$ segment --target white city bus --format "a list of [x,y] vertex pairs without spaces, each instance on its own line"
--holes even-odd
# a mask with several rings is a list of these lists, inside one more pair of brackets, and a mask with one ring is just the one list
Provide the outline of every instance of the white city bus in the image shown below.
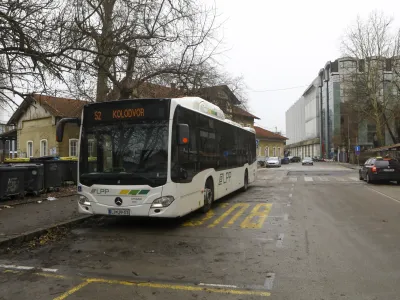
[[57,126],[57,141],[62,141],[64,126],[68,123],[76,123],[80,127],[78,179],[79,212],[85,214],[163,217],[180,217],[200,208],[205,212],[210,209],[212,202],[239,189],[247,190],[248,184],[254,181],[256,176],[256,149],[255,132],[253,128],[245,127],[226,119],[220,108],[198,97],[184,97],[168,99],[135,99],[88,104],[83,108],[82,119],[69,118],[60,120]]

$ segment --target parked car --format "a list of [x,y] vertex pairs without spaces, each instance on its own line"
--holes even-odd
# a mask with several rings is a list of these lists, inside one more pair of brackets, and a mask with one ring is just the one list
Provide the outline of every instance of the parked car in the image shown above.
[[322,158],[315,156],[311,159],[315,162],[323,162],[324,160]]
[[313,165],[313,161],[311,157],[305,157],[302,161],[302,165]]
[[364,180],[368,183],[373,183],[378,181],[385,182],[396,181],[400,186],[400,162],[396,159],[377,157],[373,157],[368,159],[365,163],[359,170],[359,179]]
[[283,157],[281,160],[281,164],[289,164],[290,162],[289,158],[287,157]]
[[277,157],[268,157],[266,160],[266,167],[281,167],[281,162],[279,158]]
[[292,162],[300,162],[301,160],[301,158],[297,156],[293,156],[290,160]]

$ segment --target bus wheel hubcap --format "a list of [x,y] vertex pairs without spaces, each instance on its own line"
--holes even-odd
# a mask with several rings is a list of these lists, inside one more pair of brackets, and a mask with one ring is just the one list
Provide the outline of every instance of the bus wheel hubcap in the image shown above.
[[204,194],[205,192],[204,197],[204,201],[206,206],[207,205],[211,204],[212,200],[212,193],[211,189],[207,188],[206,187]]

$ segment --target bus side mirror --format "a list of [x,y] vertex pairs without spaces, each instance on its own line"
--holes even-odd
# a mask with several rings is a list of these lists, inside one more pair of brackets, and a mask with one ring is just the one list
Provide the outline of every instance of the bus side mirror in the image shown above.
[[64,131],[65,125],[66,124],[68,123],[75,124],[79,127],[81,124],[81,120],[78,118],[63,118],[57,123],[56,130],[56,141],[58,142],[62,142],[63,138]]
[[189,143],[189,125],[187,124],[178,124],[177,127],[177,133],[178,141],[178,145],[188,145]]

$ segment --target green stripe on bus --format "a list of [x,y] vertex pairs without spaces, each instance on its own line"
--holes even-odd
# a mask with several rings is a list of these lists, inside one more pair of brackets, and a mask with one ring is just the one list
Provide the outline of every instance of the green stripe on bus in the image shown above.
[[129,195],[137,195],[139,192],[139,190],[130,190]]
[[149,190],[142,190],[138,193],[141,195],[147,195],[149,192]]

